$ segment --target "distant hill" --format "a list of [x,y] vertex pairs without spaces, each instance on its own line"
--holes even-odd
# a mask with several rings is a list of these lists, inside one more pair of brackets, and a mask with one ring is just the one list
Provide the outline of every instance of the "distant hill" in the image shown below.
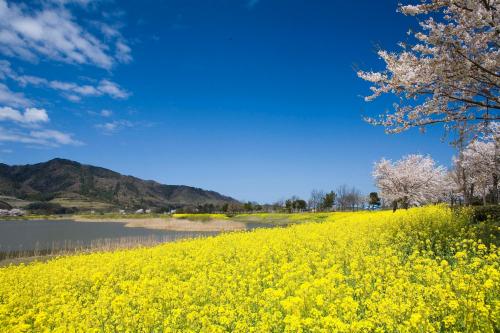
[[152,181],[143,180],[135,177],[122,175],[116,172],[104,168],[81,164],[74,161],[56,158],[47,162],[30,165],[17,165],[11,166],[0,163],[0,195],[17,198],[28,201],[50,201],[60,203],[67,206],[79,206],[85,208],[104,208],[108,207],[135,208],[181,207],[207,204],[222,205],[226,203],[237,203],[237,200],[213,191],[209,191],[198,188],[180,185],[165,185]]

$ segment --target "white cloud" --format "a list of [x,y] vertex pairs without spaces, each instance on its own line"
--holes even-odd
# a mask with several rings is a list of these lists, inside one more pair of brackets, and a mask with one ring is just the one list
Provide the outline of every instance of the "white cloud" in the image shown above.
[[133,129],[151,127],[155,125],[154,123],[145,121],[131,121],[123,119],[118,119],[120,120],[115,120],[106,122],[101,124],[96,124],[94,127],[102,131],[102,133],[106,135],[110,135],[125,129]]
[[82,98],[76,95],[70,94],[66,94],[65,97],[69,100],[73,102],[79,102],[81,99]]
[[93,22],[94,25],[97,26],[102,33],[106,38],[110,39],[121,36],[121,34],[117,28],[111,26],[111,25],[101,22]]
[[89,5],[90,3],[94,1],[95,0],[51,0],[52,3],[61,5],[72,4],[76,4],[85,7]]
[[56,147],[63,145],[68,145],[79,146],[84,144],[82,142],[74,139],[71,134],[65,133],[55,130],[39,130],[27,132],[23,132],[18,130],[8,129],[0,127],[0,142],[7,142],[20,143],[39,146]]
[[15,131],[8,130],[1,127],[0,128],[0,142],[14,142],[28,144],[40,144],[40,141],[23,134],[14,132]]
[[131,94],[124,90],[117,84],[111,81],[104,79],[105,80],[101,80],[97,88],[99,91],[110,96],[114,98],[120,99],[124,99],[128,97]]
[[[80,101],[81,97],[94,96],[100,96],[107,95],[116,99],[125,99],[129,97],[130,93],[118,85],[118,84],[107,79],[102,79],[96,87],[88,84],[82,85],[71,82],[65,82],[57,80],[49,80],[40,77],[28,75],[21,75],[12,69],[9,62],[4,60],[0,60],[0,79],[4,79],[8,78],[16,82],[22,87],[30,85],[46,87],[63,92],[66,98],[74,102]],[[17,106],[21,105],[25,106],[30,104],[22,94],[11,92],[6,85],[0,83],[0,101],[5,104]]]
[[47,130],[33,131],[30,132],[30,136],[37,139],[48,142],[52,142],[58,145],[83,145],[80,141],[73,139],[71,134],[65,133],[55,130],[45,129]]
[[[0,0],[0,57],[3,55],[35,63],[42,60],[95,66],[109,70],[118,63],[127,63],[132,61],[131,48],[119,30],[123,27],[118,23],[113,25],[109,22],[120,20],[118,16],[109,17],[105,12],[100,16],[107,21],[98,25],[94,24],[84,16],[92,11],[94,15],[99,5],[99,1],[89,0],[42,0],[31,2],[24,2],[13,0]],[[6,122],[5,128],[0,126],[0,142],[16,142],[28,145],[57,147],[63,145],[83,145],[81,141],[75,139],[72,134],[49,128],[45,125],[51,120],[44,108],[35,108],[36,102],[29,99],[24,95],[31,93],[32,89],[27,90],[21,89],[29,86],[54,90],[71,101],[77,102],[86,97],[108,96],[115,99],[127,99],[131,94],[116,83],[108,79],[92,80],[84,82],[68,82],[30,75],[17,68],[13,69],[8,61],[0,59],[0,122]],[[108,132],[116,131],[121,128],[134,126],[129,121],[118,121],[103,124],[103,129]],[[99,114],[103,117],[111,117],[113,112],[104,110]],[[70,12],[74,9],[78,10],[78,18]],[[13,84],[17,85],[19,89],[14,89]]]
[[116,51],[115,56],[120,62],[124,63],[128,63],[132,61],[131,50],[131,48],[121,39],[116,42],[115,47],[116,45]]
[[30,124],[32,125],[41,123],[45,123],[49,122],[49,118],[45,109],[31,108],[27,108],[24,113],[18,110],[14,109],[10,107],[0,107],[0,121],[11,121],[23,124]]
[[58,90],[65,92],[71,92],[83,96],[97,96],[102,94],[97,88],[89,85],[79,85],[74,83],[68,82],[54,81],[50,81],[48,84],[49,87],[53,89]]
[[0,80],[5,80],[9,78],[17,82],[20,86],[24,87],[29,84],[34,85],[38,85],[47,84],[47,80],[39,77],[27,75],[20,75],[13,70],[9,61],[4,60],[0,60]]
[[18,76],[17,79],[18,83],[23,87],[27,86],[28,85],[34,85],[36,86],[48,84],[46,79],[34,76],[26,75],[21,75],[23,76]]
[[11,68],[9,62],[5,60],[0,60],[0,79],[4,80],[5,79],[8,77],[12,77],[14,74],[14,73]]
[[49,122],[49,118],[45,109],[33,108],[27,108],[23,116],[25,122],[30,123],[45,123]]
[[[0,127],[0,142],[13,142],[20,143],[53,147],[57,147],[61,145],[82,145],[83,143],[74,139],[71,134],[66,133],[51,129],[39,128],[39,125],[49,122],[49,118],[45,109],[27,108],[24,112],[8,107],[0,107],[0,121],[8,121],[13,123],[7,128]],[[28,132],[22,127],[32,127],[32,129]],[[17,129],[15,124],[18,124]]]
[[98,86],[86,85],[79,85],[71,82],[51,81],[47,82],[48,86],[53,89],[68,93],[66,96],[69,99],[73,101],[79,101],[81,96],[87,97],[90,96],[100,96],[107,95],[110,97],[117,99],[125,99],[129,97],[130,93],[122,88],[116,83],[109,80],[104,79],[99,82]]
[[104,117],[109,117],[113,115],[113,112],[109,110],[102,110],[100,113],[101,116]]
[[17,93],[10,90],[5,84],[1,83],[0,84],[0,103],[6,105],[17,107],[22,106],[27,106],[31,105],[31,102],[21,93]]
[[115,120],[115,121],[103,123],[104,124],[97,124],[95,127],[101,130],[106,134],[112,134],[116,132],[125,128],[130,128],[135,126],[134,123],[127,120]]
[[[109,69],[117,62],[131,62],[130,49],[121,35],[117,34],[117,41],[115,47],[115,56],[107,43],[103,43],[96,35],[92,34],[79,24],[64,6],[72,1],[59,0],[55,2],[60,6],[50,5],[50,2],[41,2],[45,5],[40,9],[33,9],[34,6],[25,6],[4,0],[0,0],[0,52],[10,57],[19,57],[32,62],[38,61],[40,56],[46,57],[53,60],[79,64],[91,64],[102,68]],[[80,0],[79,3],[83,4],[89,1]]]

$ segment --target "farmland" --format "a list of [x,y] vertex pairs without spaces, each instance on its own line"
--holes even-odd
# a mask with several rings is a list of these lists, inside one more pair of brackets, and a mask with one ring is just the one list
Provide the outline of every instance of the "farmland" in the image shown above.
[[164,332],[357,332],[375,331],[384,332],[498,331],[500,327],[500,276],[498,240],[498,227],[491,221],[471,225],[469,210],[454,212],[443,205],[392,212],[365,212],[291,215],[290,219],[307,219],[302,223],[285,228],[267,229],[224,234],[216,237],[170,243],[154,247],[62,257],[46,262],[0,268],[0,325],[5,331],[26,332],[32,331],[141,332],[149,331]]

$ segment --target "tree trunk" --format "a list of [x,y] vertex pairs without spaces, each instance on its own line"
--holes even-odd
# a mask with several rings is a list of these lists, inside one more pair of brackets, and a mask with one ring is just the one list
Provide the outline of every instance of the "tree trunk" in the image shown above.
[[499,187],[500,159],[500,136],[495,136],[494,139],[495,150],[494,159],[493,181],[493,196],[492,203],[495,204],[500,204],[500,191]]
[[469,198],[469,193],[468,189],[467,178],[465,172],[465,171],[462,167],[461,171],[462,181],[462,186],[464,202],[465,205],[468,205],[470,201]]
[[499,204],[499,188],[498,190],[499,184],[498,176],[495,172],[493,175],[493,187],[492,192],[493,196],[492,201],[493,204]]
[[407,210],[409,208],[409,204],[408,199],[407,197],[404,197],[402,203],[403,208]]
[[469,198],[468,189],[467,178],[465,170],[462,166],[461,164],[463,160],[463,153],[465,142],[465,136],[464,131],[462,126],[459,130],[459,137],[457,141],[458,157],[457,165],[456,166],[458,170],[462,183],[460,185],[462,192],[464,201],[464,205],[468,205],[470,201]]

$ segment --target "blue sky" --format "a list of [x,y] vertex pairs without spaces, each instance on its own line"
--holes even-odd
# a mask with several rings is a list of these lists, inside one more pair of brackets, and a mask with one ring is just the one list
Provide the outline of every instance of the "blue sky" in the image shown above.
[[260,0],[192,1],[188,0],[142,1],[80,0],[10,1],[0,0],[0,161],[9,164],[35,163],[58,157],[109,168],[122,173],[170,184],[184,184],[218,191],[242,200],[269,202],[294,195],[307,198],[313,188],[329,190],[346,183],[367,192],[374,189],[371,174],[372,164],[382,157],[396,159],[407,153],[431,154],[440,164],[449,165],[453,151],[449,145],[441,142],[442,129],[433,128],[423,135],[416,130],[398,135],[386,135],[382,128],[373,127],[362,120],[363,115],[374,115],[392,107],[388,98],[366,103],[361,96],[369,94],[367,83],[357,78],[354,68],[381,69],[382,63],[375,53],[376,45],[393,50],[406,36],[406,31],[417,23],[415,19],[396,13],[397,1],[330,1]]

